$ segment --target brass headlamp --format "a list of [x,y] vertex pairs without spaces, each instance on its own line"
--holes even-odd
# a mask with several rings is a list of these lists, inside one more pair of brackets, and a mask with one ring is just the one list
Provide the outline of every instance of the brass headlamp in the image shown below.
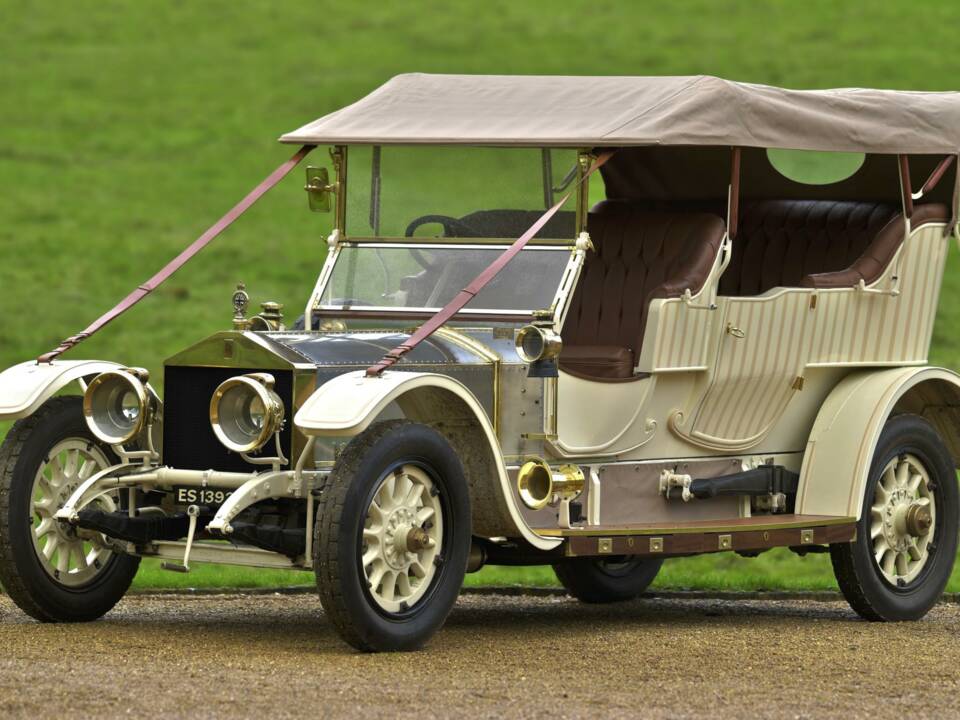
[[515,343],[518,355],[524,362],[531,363],[555,359],[560,353],[562,349],[562,341],[560,335],[555,332],[551,328],[538,325],[526,325],[517,332]]
[[112,445],[119,445],[128,442],[140,434],[149,416],[155,409],[154,397],[145,386],[150,374],[143,368],[125,368],[101,373],[90,382],[85,392],[83,402],[83,414],[90,430],[99,440]]
[[213,431],[226,448],[238,453],[250,453],[261,448],[281,429],[285,411],[283,402],[274,389],[275,382],[272,375],[265,373],[254,373],[228,379],[216,388],[210,402],[210,420]]
[[560,335],[555,332],[552,327],[544,323],[527,325],[519,330],[515,339],[515,344],[518,356],[529,365],[528,370],[529,377],[554,378],[558,375],[557,359],[562,349],[562,341]]

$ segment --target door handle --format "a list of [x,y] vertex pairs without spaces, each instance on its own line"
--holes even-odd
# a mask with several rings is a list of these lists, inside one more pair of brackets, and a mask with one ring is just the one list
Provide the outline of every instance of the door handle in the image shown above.
[[728,323],[726,327],[726,333],[732,336],[737,339],[743,339],[745,336],[745,332],[740,328],[735,326],[731,323]]

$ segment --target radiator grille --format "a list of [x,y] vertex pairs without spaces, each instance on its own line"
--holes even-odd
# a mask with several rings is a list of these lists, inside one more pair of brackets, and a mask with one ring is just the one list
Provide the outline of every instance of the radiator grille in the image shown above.
[[[231,377],[261,371],[257,369],[189,367],[171,366],[165,368],[163,439],[163,463],[171,467],[185,469],[248,472],[263,467],[249,464],[240,455],[227,451],[215,436],[209,422],[209,402],[217,386]],[[285,427],[281,432],[281,444],[285,455],[289,458],[291,450],[292,400],[292,372],[271,370],[276,382],[275,390],[284,403],[286,411]],[[265,447],[266,454],[273,454],[273,442]]]

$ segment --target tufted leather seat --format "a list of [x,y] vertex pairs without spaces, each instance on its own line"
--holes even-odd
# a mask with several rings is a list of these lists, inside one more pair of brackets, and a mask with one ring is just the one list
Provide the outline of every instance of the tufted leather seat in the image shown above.
[[650,301],[655,298],[678,297],[688,288],[695,292],[702,287],[714,262],[725,232],[725,222],[717,215],[697,212],[686,213],[650,211],[630,202],[605,200],[594,207],[588,218],[588,229],[597,252],[588,254],[580,281],[573,297],[563,330],[564,347],[559,364],[565,372],[594,379],[628,379],[632,377],[638,351],[642,342]]
[[[731,296],[748,296],[761,294],[774,287],[852,287],[862,279],[869,283],[876,280],[893,257],[903,240],[904,224],[900,208],[889,204],[839,201],[774,200],[742,203],[740,213],[739,233],[733,243],[733,257],[720,281],[719,294]],[[947,207],[938,203],[916,206],[911,226],[917,227],[927,222],[948,222],[949,214]]]

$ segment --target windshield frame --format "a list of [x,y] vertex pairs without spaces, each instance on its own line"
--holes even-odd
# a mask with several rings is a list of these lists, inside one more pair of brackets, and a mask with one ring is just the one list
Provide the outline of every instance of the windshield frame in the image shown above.
[[[336,146],[330,152],[336,177],[336,194],[334,230],[329,239],[327,257],[305,311],[305,317],[351,318],[413,320],[428,319],[442,308],[427,308],[380,306],[340,307],[321,304],[332,278],[342,247],[423,247],[427,249],[447,246],[453,249],[491,249],[495,247],[506,251],[517,238],[465,238],[420,236],[415,238],[390,236],[348,236],[346,231],[349,146]],[[521,323],[530,322],[544,311],[549,311],[556,321],[561,318],[572,293],[572,284],[578,277],[583,254],[576,252],[578,239],[585,230],[589,197],[589,180],[584,177],[592,159],[588,150],[580,149],[577,153],[576,173],[566,192],[572,193],[567,205],[574,203],[575,233],[571,238],[532,238],[523,251],[543,250],[568,251],[570,256],[565,268],[558,278],[550,307],[518,310],[501,310],[465,307],[452,320]],[[544,196],[557,190],[544,185]],[[544,171],[542,179],[546,184],[548,177]],[[537,148],[544,152],[553,148]]]
[[[330,252],[330,270],[322,287],[318,282],[319,293],[311,304],[316,315],[329,317],[400,318],[428,318],[440,311],[443,306],[398,306],[382,305],[342,306],[323,303],[323,299],[332,280],[343,249],[354,249],[375,252],[379,249],[411,248],[428,250],[444,249],[456,251],[477,250],[507,250],[513,241],[488,239],[484,242],[468,242],[452,243],[448,237],[445,242],[409,242],[410,238],[405,238],[406,242],[377,242],[369,240],[359,242],[352,240],[340,242]],[[560,242],[528,244],[521,252],[543,252],[568,253],[569,257],[562,270],[556,277],[556,283],[549,308],[513,308],[505,309],[464,307],[457,315],[463,318],[478,319],[499,322],[530,322],[539,311],[547,310],[554,311],[563,297],[565,281],[569,276],[575,242]]]

